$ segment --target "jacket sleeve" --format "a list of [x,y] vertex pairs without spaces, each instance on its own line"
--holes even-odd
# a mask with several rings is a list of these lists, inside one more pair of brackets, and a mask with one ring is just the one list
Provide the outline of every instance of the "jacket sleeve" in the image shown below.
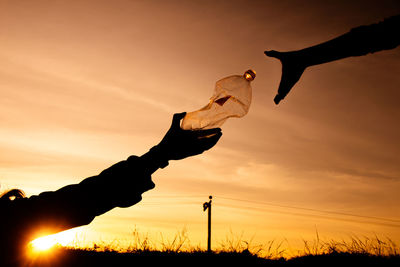
[[146,162],[139,157],[135,156],[131,156],[126,160],[120,162],[101,172],[99,175],[87,178],[78,184],[74,184],[66,186],[54,192],[44,192],[36,196],[16,201],[14,209],[18,212],[22,212],[26,221],[26,233],[30,235],[31,240],[39,236],[33,236],[38,235],[51,234],[71,228],[88,224],[97,216],[102,214],[116,207],[129,207],[141,201],[143,193],[155,187],[151,179],[151,172],[147,172]]
[[379,23],[357,27],[352,29],[347,35],[348,39],[349,38],[347,43],[352,50],[353,53],[352,56],[360,56],[384,50],[392,49],[400,45],[400,36],[399,32],[400,26],[400,15],[396,15],[385,19]]

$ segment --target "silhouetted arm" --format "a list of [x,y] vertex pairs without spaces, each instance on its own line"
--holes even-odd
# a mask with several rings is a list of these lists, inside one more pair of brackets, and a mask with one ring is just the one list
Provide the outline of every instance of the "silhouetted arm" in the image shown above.
[[300,50],[287,52],[269,51],[265,51],[266,56],[274,57],[280,60],[282,64],[282,75],[280,84],[278,89],[278,93],[273,101],[277,104],[285,97],[300,78],[306,68],[311,66],[325,63],[353,56],[361,56],[384,50],[392,49],[400,45],[400,14],[386,19],[378,23],[366,26],[361,26],[353,29],[349,32],[334,39],[317,45]]
[[13,201],[14,208],[10,210],[15,213],[9,216],[17,222],[14,226],[17,233],[21,235],[19,240],[32,240],[40,236],[54,233],[75,227],[88,224],[96,217],[116,207],[129,207],[139,202],[142,198],[142,194],[155,186],[151,179],[151,175],[147,173],[146,166],[141,158],[136,156],[132,156],[125,160],[120,162],[106,169],[96,176],[90,177],[77,184],[71,184],[54,191],[44,192],[39,195]]
[[139,202],[142,198],[141,194],[155,187],[150,175],[160,168],[167,166],[169,160],[177,160],[202,153],[215,145],[222,134],[220,129],[215,129],[200,131],[185,131],[180,128],[180,122],[186,113],[174,114],[171,126],[161,142],[141,157],[133,156],[106,169],[99,174],[85,179],[78,184],[69,185],[53,192],[45,192],[27,199],[20,199],[13,201],[10,212],[14,212],[9,218],[21,218],[20,213],[25,221],[15,220],[19,222],[12,227],[20,235],[20,240],[31,240],[42,235],[54,233],[75,227],[88,224],[96,217],[116,207],[129,207]]

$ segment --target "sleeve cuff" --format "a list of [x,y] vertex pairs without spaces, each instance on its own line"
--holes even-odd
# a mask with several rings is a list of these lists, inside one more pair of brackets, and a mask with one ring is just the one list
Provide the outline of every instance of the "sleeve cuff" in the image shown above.
[[169,165],[168,161],[165,156],[165,155],[160,149],[158,146],[154,146],[154,147],[150,149],[147,153],[141,156],[141,158],[148,167],[153,172],[159,168],[164,168]]

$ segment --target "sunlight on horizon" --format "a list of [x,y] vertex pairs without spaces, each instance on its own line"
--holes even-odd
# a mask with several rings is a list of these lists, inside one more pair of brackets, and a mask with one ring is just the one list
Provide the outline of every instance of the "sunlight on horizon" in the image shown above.
[[50,235],[48,235],[37,238],[30,242],[31,249],[35,252],[42,252],[47,251],[56,246],[57,245],[64,246],[71,246],[77,235],[78,230],[75,227],[74,229],[70,229],[62,232]]

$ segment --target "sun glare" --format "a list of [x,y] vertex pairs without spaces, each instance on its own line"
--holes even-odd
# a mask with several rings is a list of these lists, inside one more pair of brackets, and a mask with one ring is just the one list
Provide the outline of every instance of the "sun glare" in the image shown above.
[[52,236],[46,236],[44,237],[38,238],[32,241],[31,243],[35,251],[44,251],[49,249],[52,247],[57,243]]
[[65,231],[55,234],[41,237],[34,240],[30,242],[31,245],[33,250],[37,252],[41,252],[46,251],[57,245],[65,246],[70,245],[76,236],[76,229],[72,229]]

